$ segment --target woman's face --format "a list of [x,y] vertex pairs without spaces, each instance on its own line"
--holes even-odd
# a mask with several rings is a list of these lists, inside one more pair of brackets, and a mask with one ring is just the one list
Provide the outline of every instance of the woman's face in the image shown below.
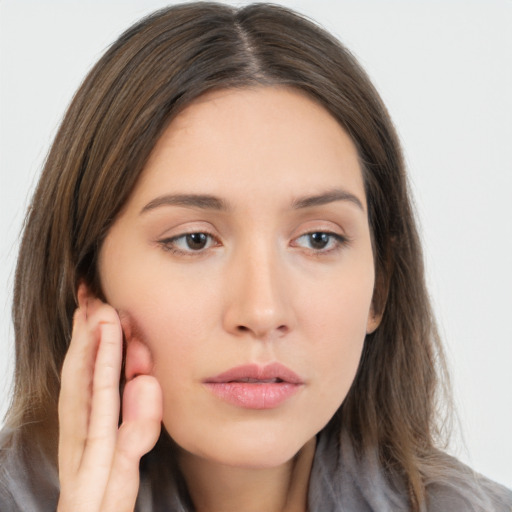
[[326,110],[299,92],[286,88],[262,87],[213,92],[201,97],[176,117],[158,141],[131,197],[106,238],[100,254],[100,275],[106,300],[119,311],[127,343],[127,378],[144,371],[153,374],[162,386],[164,401],[163,424],[184,453],[236,467],[274,467],[291,459],[301,447],[326,425],[346,396],[358,366],[365,334],[378,325],[371,312],[374,268],[363,181],[356,149],[350,138]]

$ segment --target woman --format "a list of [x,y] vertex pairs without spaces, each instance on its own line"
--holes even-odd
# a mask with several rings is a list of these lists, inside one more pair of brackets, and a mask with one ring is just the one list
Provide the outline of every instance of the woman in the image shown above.
[[[437,393],[445,367],[425,289],[420,247],[411,211],[399,145],[387,112],[364,72],[342,46],[323,31],[287,10],[262,4],[239,9],[206,3],[172,7],[144,20],[124,33],[92,70],[77,93],[57,135],[32,202],[21,247],[15,286],[16,388],[2,444],[1,510],[244,510],[509,510],[512,500],[506,490],[476,475],[438,450]],[[123,403],[119,429],[119,384]]]

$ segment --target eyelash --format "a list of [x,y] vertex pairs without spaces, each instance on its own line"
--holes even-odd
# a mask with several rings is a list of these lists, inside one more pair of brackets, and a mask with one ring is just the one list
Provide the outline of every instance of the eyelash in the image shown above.
[[[221,245],[217,238],[212,234],[205,231],[198,231],[196,232],[185,233],[169,238],[163,239],[158,242],[164,250],[177,255],[190,257],[202,255],[207,250],[213,247]],[[326,244],[334,244],[334,247],[317,249],[311,247],[306,249],[315,255],[319,256],[329,254],[338,251],[344,246],[348,245],[351,240],[347,237],[334,232],[318,230],[307,232],[294,239],[292,246],[297,246],[296,241],[308,236],[310,243],[312,235],[323,235],[329,238]],[[178,248],[177,243],[180,239],[187,243],[187,237],[191,237],[197,235],[201,235],[207,238],[213,244],[208,247],[203,247],[196,250],[190,248],[186,249],[182,249]]]
[[186,250],[178,248],[176,244],[181,238],[186,242],[187,238],[196,235],[203,235],[207,237],[210,241],[216,242],[216,245],[220,245],[220,243],[216,237],[210,233],[203,231],[196,231],[194,232],[184,233],[173,237],[164,239],[159,241],[159,243],[163,248],[165,250],[170,252],[174,254],[185,256],[197,256],[203,254],[205,250],[206,250],[212,247],[201,248],[197,250],[191,249]]
[[308,248],[313,254],[318,255],[324,255],[329,254],[338,250],[347,245],[350,241],[347,237],[334,232],[318,230],[319,231],[311,231],[303,234],[295,239],[294,238],[294,242],[301,239],[301,238],[308,237],[310,242],[313,235],[322,235],[328,238],[327,244],[334,244],[334,246],[327,249],[323,248],[319,249],[312,248]]

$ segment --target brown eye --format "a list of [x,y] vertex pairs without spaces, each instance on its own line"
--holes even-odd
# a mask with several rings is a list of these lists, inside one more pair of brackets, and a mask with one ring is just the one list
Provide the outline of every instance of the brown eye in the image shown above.
[[192,255],[196,253],[200,254],[204,251],[219,244],[218,240],[208,233],[202,232],[194,232],[190,233],[186,233],[170,238],[164,239],[159,242],[162,247],[166,250],[181,255]]
[[308,235],[309,239],[309,244],[311,248],[321,250],[328,246],[332,236],[327,233],[321,232],[317,232],[315,233],[311,233]]
[[336,233],[319,231],[315,232],[306,233],[294,240],[293,245],[307,249],[313,252],[323,253],[327,253],[343,246],[348,241],[345,237]]
[[185,240],[187,248],[193,250],[200,250],[205,248],[208,242],[208,235],[204,233],[192,233],[185,236]]

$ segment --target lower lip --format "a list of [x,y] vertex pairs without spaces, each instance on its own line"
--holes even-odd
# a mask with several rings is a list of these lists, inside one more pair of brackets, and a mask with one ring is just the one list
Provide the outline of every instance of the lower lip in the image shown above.
[[271,383],[256,383],[234,382],[228,382],[226,383],[205,383],[206,387],[217,396],[226,401],[241,408],[262,410],[263,409],[272,409],[277,407],[290,398],[299,391],[301,385],[287,382]]

